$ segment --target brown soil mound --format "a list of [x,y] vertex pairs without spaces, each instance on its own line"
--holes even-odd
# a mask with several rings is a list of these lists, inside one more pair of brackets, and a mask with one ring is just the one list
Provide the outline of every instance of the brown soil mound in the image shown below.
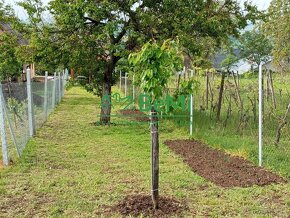
[[124,110],[121,110],[120,113],[125,116],[131,119],[142,122],[146,122],[150,121],[149,117],[145,114],[139,110],[135,109],[128,109]]
[[129,196],[128,196],[121,202],[114,207],[113,210],[118,212],[124,216],[129,216],[137,217],[141,215],[145,216],[154,217],[169,217],[175,215],[179,215],[183,211],[187,208],[186,207],[181,205],[180,202],[170,198],[160,197],[159,200],[159,208],[155,210],[154,211],[151,196],[143,195],[131,195]]
[[193,140],[174,140],[172,141],[167,141],[164,143],[177,154],[182,156],[185,162],[191,167],[194,172],[212,182],[217,185],[224,187],[246,187],[254,185],[264,186],[273,183],[282,183],[286,181],[279,176],[261,167],[254,166],[252,163],[240,157],[232,156],[221,151],[211,148],[203,143],[199,141]]

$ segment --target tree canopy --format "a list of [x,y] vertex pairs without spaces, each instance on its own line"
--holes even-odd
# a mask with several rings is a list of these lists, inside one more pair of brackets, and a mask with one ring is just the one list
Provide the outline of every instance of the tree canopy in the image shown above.
[[[28,0],[20,4],[28,11],[31,24],[34,45],[37,52],[34,60],[41,62],[66,65],[75,69],[80,74],[91,76],[95,86],[91,86],[91,90],[103,96],[111,94],[111,88],[117,76],[113,71],[121,64],[127,64],[128,55],[133,51],[139,50],[149,40],[160,42],[170,39],[179,38],[181,50],[192,58],[199,57],[199,59],[208,57],[217,47],[226,42],[231,35],[237,36],[240,29],[245,27],[249,20],[254,21],[257,14],[256,8],[245,3],[245,10],[241,9],[238,2],[231,0],[225,1],[173,0],[158,1],[148,0],[141,1],[133,0],[100,0],[74,1],[52,0],[46,9],[41,5],[40,0]],[[53,17],[50,23],[43,21],[42,14],[47,9]],[[101,112],[109,115],[110,110]],[[100,123],[105,123],[110,120],[104,120]]]
[[240,38],[238,47],[239,47],[241,53],[241,57],[246,59],[253,64],[259,65],[261,62],[265,62],[269,61],[271,57],[272,45],[270,40],[262,33],[255,29],[253,30],[244,32]]
[[273,43],[273,51],[272,53],[274,57],[276,64],[280,66],[284,70],[289,70],[290,45],[290,2],[287,0],[272,0],[270,5],[268,14],[268,18],[263,26],[266,35],[267,35],[272,39]]
[[13,10],[10,6],[5,4],[4,1],[0,1],[0,79],[2,80],[7,79],[13,77],[17,77],[21,72],[21,64],[17,56],[17,50],[22,42],[21,36],[17,32],[12,29],[15,25],[19,23],[19,21],[16,17]]

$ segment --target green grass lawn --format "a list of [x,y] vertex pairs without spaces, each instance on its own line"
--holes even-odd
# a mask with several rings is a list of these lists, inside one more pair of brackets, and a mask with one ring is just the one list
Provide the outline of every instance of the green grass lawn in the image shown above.
[[[100,100],[80,88],[73,88],[67,92],[62,102],[43,127],[37,133],[36,137],[30,141],[22,157],[13,166],[0,170],[0,217],[102,217],[102,214],[107,214],[108,208],[123,199],[127,195],[134,194],[150,194],[150,137],[149,126],[145,124],[139,126],[113,125],[109,127],[98,127],[92,124],[98,119]],[[162,143],[167,139],[188,138],[188,132],[182,128],[176,128],[172,127],[161,127],[160,138],[161,142],[160,153],[160,195],[165,196],[171,196],[187,204],[190,210],[184,213],[185,217],[202,216],[221,217],[287,217],[290,213],[290,184],[271,185],[266,187],[234,188],[221,188],[205,180],[191,171],[188,166]],[[120,214],[112,214],[113,217],[120,217]]]

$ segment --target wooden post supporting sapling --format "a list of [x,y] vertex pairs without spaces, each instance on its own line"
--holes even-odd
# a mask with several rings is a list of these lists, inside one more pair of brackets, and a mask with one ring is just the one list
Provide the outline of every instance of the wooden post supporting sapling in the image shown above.
[[151,178],[151,183],[152,191],[151,189],[153,205],[156,210],[158,208],[159,192],[159,144],[158,125],[158,113],[155,109],[153,105],[151,109],[150,117],[151,143]]
[[177,44],[173,41],[166,40],[161,46],[154,42],[147,42],[142,48],[140,52],[130,54],[129,58],[129,62],[133,67],[133,71],[140,74],[139,78],[136,82],[144,92],[149,94],[150,98],[143,102],[143,106],[147,106],[150,112],[151,149],[151,192],[154,209],[158,209],[159,191],[159,146],[158,123],[158,107],[154,103],[157,99],[157,101],[161,98],[169,80],[173,73],[181,69],[183,61],[180,57],[182,57],[178,51]]

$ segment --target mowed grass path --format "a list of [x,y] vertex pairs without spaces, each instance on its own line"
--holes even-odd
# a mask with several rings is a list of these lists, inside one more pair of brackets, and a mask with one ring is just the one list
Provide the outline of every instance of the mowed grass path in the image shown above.
[[[99,127],[92,125],[98,118],[100,100],[80,88],[73,88],[67,92],[62,102],[51,116],[45,126],[38,131],[36,137],[30,141],[21,159],[12,166],[0,171],[0,217],[121,217],[116,213],[110,213],[109,208],[127,195],[136,194],[150,194],[150,134],[148,125],[134,126],[119,125],[108,127]],[[161,129],[160,172],[160,194],[164,196],[171,196],[187,204],[190,210],[184,213],[185,217],[203,216],[219,217],[223,216],[234,217],[287,217],[290,213],[290,184],[272,185],[265,187],[236,188],[226,189],[214,185],[195,174],[189,168],[182,160],[171,152],[162,142],[166,139],[187,138],[187,133],[179,129],[178,128]]]

